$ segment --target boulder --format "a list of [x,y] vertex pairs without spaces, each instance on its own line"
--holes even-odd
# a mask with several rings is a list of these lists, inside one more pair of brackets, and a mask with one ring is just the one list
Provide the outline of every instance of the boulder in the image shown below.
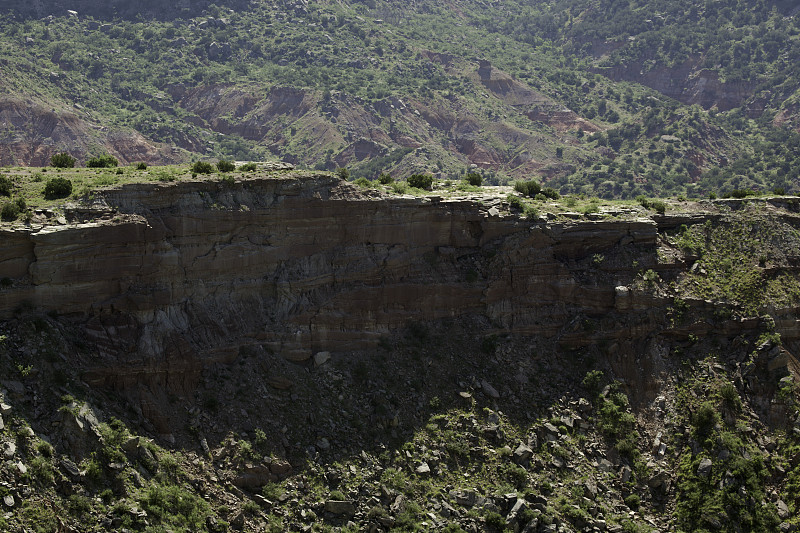
[[260,465],[247,467],[234,478],[233,483],[238,488],[252,492],[257,491],[266,485],[271,482],[277,481],[278,477],[271,472],[269,468]]
[[355,515],[355,506],[352,501],[334,500],[326,500],[324,507],[325,511],[338,515],[352,516]]

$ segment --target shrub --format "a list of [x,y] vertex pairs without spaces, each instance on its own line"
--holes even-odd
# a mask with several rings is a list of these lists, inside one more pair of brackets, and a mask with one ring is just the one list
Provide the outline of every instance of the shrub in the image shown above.
[[556,200],[560,199],[560,195],[558,191],[557,191],[553,188],[547,188],[543,189],[541,193],[543,195],[547,198],[554,200]]
[[136,170],[147,170],[148,166],[145,162],[140,162],[136,164]]
[[663,201],[659,200],[653,200],[649,199],[642,195],[636,197],[637,202],[641,205],[646,209],[651,209],[661,214],[664,214],[666,210],[666,205]]
[[732,383],[724,383],[720,389],[720,396],[724,405],[728,408],[736,411],[740,411],[742,407],[742,401],[737,389]]
[[387,185],[392,183],[393,182],[393,178],[390,174],[383,172],[379,175],[378,180],[378,182],[383,185]]
[[348,169],[343,167],[341,167],[336,169],[335,174],[340,178],[344,180],[348,180],[350,176],[350,173]]
[[87,168],[110,168],[117,167],[119,163],[117,159],[112,156],[108,154],[105,154],[100,156],[89,159],[86,163]]
[[7,197],[11,196],[12,182],[9,178],[4,176],[0,176],[0,196],[7,196]]
[[541,192],[541,188],[540,184],[533,180],[528,181],[518,181],[514,183],[514,190],[524,195],[532,198]]
[[407,182],[410,187],[421,189],[430,190],[432,186],[433,180],[433,176],[426,174],[413,174],[407,178]]
[[601,391],[601,387],[604,377],[603,371],[598,370],[590,370],[585,376],[582,383],[588,392],[594,397],[598,396]]
[[65,152],[61,153],[55,154],[51,157],[51,166],[58,168],[73,168],[77,160]]
[[405,194],[407,191],[407,184],[403,182],[396,182],[391,184],[393,191],[397,194]]
[[235,170],[235,165],[232,161],[224,160],[219,160],[216,165],[219,172],[230,172]]
[[63,198],[69,196],[72,192],[73,187],[72,183],[69,179],[60,177],[52,178],[46,182],[44,190],[44,196],[48,199],[54,199]]
[[213,167],[210,163],[202,161],[198,161],[193,164],[191,168],[191,172],[195,174],[211,174],[213,171]]
[[228,186],[232,186],[235,184],[235,180],[233,176],[229,175],[223,175],[220,179],[220,181],[224,184]]
[[534,206],[530,205],[526,205],[524,208],[524,215],[528,218],[536,218],[539,214],[538,209]]
[[257,164],[254,162],[250,162],[243,165],[239,168],[240,171],[245,172],[252,172],[257,170]]
[[474,186],[481,186],[483,178],[479,173],[475,172],[471,172],[466,175],[465,180],[469,185]]
[[729,194],[730,197],[738,199],[742,199],[751,196],[756,196],[756,193],[753,191],[745,189],[733,189]]
[[15,202],[6,202],[0,210],[0,218],[5,221],[11,221],[16,220],[19,214],[19,208]]
[[354,181],[354,183],[360,187],[365,188],[367,188],[371,186],[371,182],[366,178],[362,177]]
[[701,437],[708,436],[718,422],[719,416],[713,404],[708,402],[702,404],[692,418],[692,425],[694,426],[696,434]]
[[521,198],[512,194],[507,195],[507,200],[511,208],[520,210],[524,209],[524,204]]

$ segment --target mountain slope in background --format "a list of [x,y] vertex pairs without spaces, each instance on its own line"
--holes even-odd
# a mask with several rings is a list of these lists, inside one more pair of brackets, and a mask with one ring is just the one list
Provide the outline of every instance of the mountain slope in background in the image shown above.
[[[559,0],[546,5],[532,2],[402,2],[370,0],[362,2],[179,2],[160,11],[153,3],[73,2],[73,11],[44,0],[31,3],[13,2],[0,27],[1,71],[6,96],[0,122],[1,164],[43,164],[51,154],[65,149],[81,159],[107,151],[125,162],[143,160],[152,163],[219,157],[242,159],[278,158],[318,169],[350,168],[352,176],[374,178],[383,170],[401,176],[421,171],[454,178],[475,166],[492,182],[537,176],[564,192],[621,198],[649,194],[698,196],[740,189],[795,191],[800,170],[798,106],[800,31],[795,7],[788,2],[610,1]],[[48,120],[31,120],[40,107],[51,113]]]

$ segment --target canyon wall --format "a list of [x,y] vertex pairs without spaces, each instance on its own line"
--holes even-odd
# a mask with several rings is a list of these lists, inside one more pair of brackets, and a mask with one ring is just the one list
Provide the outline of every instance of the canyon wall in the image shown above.
[[[2,230],[0,253],[0,318],[25,317],[27,310],[57,315],[83,332],[77,353],[66,354],[91,387],[117,391],[128,397],[163,434],[170,434],[170,417],[164,414],[165,394],[192,397],[206,368],[235,361],[243,349],[264,350],[301,365],[318,353],[373,350],[385,339],[415,331],[414,326],[459,319],[478,337],[496,334],[545,339],[556,350],[600,350],[621,378],[656,391],[659,335],[674,338],[712,334],[730,338],[760,328],[759,320],[694,320],[681,327],[670,326],[666,312],[673,299],[642,288],[640,272],[653,268],[665,274],[689,267],[679,259],[671,263],[658,260],[659,228],[703,221],[703,216],[653,219],[555,220],[524,218],[510,212],[501,198],[390,197],[360,189],[327,174],[294,173],[235,181],[201,181],[127,185],[114,190],[96,191],[91,207],[68,207],[62,224]],[[788,343],[797,341],[796,313],[774,316]],[[713,303],[698,301],[690,305],[712,315]]]
[[[630,266],[609,272],[584,264],[591,255],[622,246],[644,262],[655,253],[657,226],[651,220],[547,223],[500,212],[493,204],[463,199],[371,197],[327,174],[278,178],[256,178],[230,185],[214,182],[133,185],[98,193],[93,209],[67,211],[72,223],[5,232],[0,269],[14,284],[0,292],[0,312],[7,317],[22,305],[75,317],[112,343],[120,336],[119,324],[134,328],[137,342],[129,349],[152,358],[164,352],[177,335],[197,349],[225,349],[249,343],[265,344],[293,360],[303,360],[322,350],[341,351],[368,347],[411,322],[471,315],[486,316],[493,329],[527,334],[554,333],[572,313],[603,314],[615,308],[615,285],[629,283],[636,272]],[[620,278],[600,284],[598,276]]]

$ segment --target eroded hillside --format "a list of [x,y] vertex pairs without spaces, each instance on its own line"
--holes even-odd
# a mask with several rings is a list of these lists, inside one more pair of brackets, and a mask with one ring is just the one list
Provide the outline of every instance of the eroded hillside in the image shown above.
[[640,0],[625,2],[562,0],[549,4],[513,1],[496,2],[364,1],[205,2],[192,0],[154,9],[154,3],[75,2],[70,10],[56,1],[8,2],[0,15],[0,85],[5,96],[0,103],[0,164],[44,164],[52,154],[66,150],[82,161],[107,152],[124,162],[172,163],[214,157],[253,161],[277,158],[320,171],[348,167],[354,177],[376,178],[384,171],[399,177],[429,171],[454,179],[475,168],[494,183],[537,176],[564,193],[580,193],[609,198],[634,198],[639,195],[705,197],[740,190],[796,192],[800,166],[797,103],[799,33],[796,8],[783,1],[748,2],[727,0],[721,2]]
[[[341,527],[348,530],[685,531],[704,529],[758,531],[795,528],[798,501],[797,350],[797,198],[782,198],[673,204],[662,214],[634,205],[601,212],[524,215],[505,191],[411,197],[358,188],[326,173],[282,172],[238,174],[232,179],[134,184],[100,190],[48,218],[44,211],[28,224],[4,225],[1,286],[3,391],[2,413],[4,525],[8,530],[322,530]],[[739,277],[725,275],[735,262]]]

